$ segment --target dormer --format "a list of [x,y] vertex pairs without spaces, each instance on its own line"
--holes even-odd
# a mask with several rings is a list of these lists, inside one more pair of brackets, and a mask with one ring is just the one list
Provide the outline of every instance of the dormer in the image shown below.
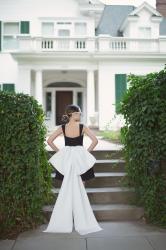
[[105,5],[98,0],[78,0],[80,8],[80,13],[84,15],[84,16],[93,17],[95,21],[95,28],[97,27],[101,16]]
[[129,14],[121,25],[119,29],[120,32],[123,32],[123,36],[126,37],[146,38],[158,38],[159,36],[160,22],[161,22],[163,18],[161,14],[154,8],[146,2],[144,2]]

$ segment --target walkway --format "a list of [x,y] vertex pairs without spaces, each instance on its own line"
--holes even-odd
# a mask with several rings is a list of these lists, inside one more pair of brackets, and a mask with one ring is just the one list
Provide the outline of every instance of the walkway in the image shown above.
[[27,231],[19,235],[16,240],[8,240],[0,241],[0,250],[165,250],[166,242],[166,230],[154,226],[146,225],[142,222],[101,222],[100,224],[104,230],[96,233],[91,233],[84,236],[80,236],[77,232],[73,231],[73,232],[69,234],[55,233],[45,233],[41,232],[46,228],[46,225],[41,225],[38,229],[34,230]]

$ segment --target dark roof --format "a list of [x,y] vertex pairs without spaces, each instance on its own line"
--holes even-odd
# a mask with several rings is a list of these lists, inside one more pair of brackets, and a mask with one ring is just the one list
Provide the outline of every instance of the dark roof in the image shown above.
[[[103,34],[107,34],[113,36],[122,36],[124,35],[119,32],[119,28],[126,18],[133,10],[138,8],[132,5],[105,5],[102,15],[97,28],[96,29],[96,35]],[[160,24],[160,35],[166,35],[166,18],[163,18],[163,20]]]
[[128,15],[128,14],[132,12],[136,7],[131,5],[105,5],[100,21],[98,26],[96,30],[96,35],[101,34],[108,34],[112,36],[121,36],[118,31],[119,28],[121,24]]

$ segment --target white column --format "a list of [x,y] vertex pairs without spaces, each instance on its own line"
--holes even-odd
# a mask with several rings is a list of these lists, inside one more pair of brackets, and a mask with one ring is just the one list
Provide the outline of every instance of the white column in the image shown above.
[[16,88],[16,92],[18,92],[31,95],[31,70],[28,68],[24,68],[26,67],[19,66],[18,69],[18,76]]
[[39,104],[43,105],[43,91],[42,76],[42,70],[38,70],[36,71],[35,82],[35,97]]
[[95,90],[94,73],[94,69],[93,71],[92,69],[87,71],[87,125],[92,125],[91,120],[90,122],[90,117],[95,115]]
[[99,130],[105,130],[107,125],[110,124],[111,120],[114,116],[115,112],[115,73],[112,69],[112,65],[106,64],[99,64],[98,79],[98,84],[99,82],[98,89],[98,93],[99,105],[98,103],[99,109]]

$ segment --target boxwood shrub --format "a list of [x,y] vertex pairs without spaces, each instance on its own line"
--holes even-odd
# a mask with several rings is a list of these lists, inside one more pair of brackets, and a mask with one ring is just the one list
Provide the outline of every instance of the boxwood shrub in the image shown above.
[[45,115],[41,105],[31,96],[21,93],[13,93],[2,91],[0,91],[0,214],[1,236],[9,234],[15,231],[22,231],[26,228],[31,228],[35,226],[43,220],[42,207],[50,198],[51,180],[51,168],[47,160],[47,153],[45,149],[45,144],[46,128],[44,124]]
[[144,206],[146,221],[166,227],[166,173],[165,175],[166,167],[166,67],[159,72],[153,72],[141,77],[133,74],[128,75],[127,80],[129,82],[130,86],[126,92],[119,107],[120,112],[123,114],[126,122],[125,126],[121,128],[122,139],[124,146],[123,150],[126,162],[126,169],[128,176],[128,186],[134,186],[137,194],[137,203]]

